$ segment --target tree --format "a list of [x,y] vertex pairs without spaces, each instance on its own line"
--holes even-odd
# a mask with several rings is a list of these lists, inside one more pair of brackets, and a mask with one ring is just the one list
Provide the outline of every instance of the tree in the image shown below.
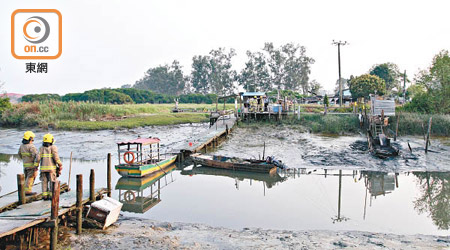
[[188,80],[188,78],[183,75],[182,68],[179,63],[176,59],[171,65],[165,65],[159,66],[155,68],[151,68],[146,72],[144,77],[135,83],[134,88],[153,91],[157,93],[166,94],[173,94],[177,95],[182,93]]
[[273,43],[266,43],[263,50],[268,54],[268,64],[270,71],[273,84],[277,89],[284,90],[294,90],[292,91],[302,90],[303,94],[307,94],[310,89],[309,83],[310,65],[314,63],[314,59],[306,56],[306,48],[297,44],[289,43],[283,45],[279,48],[274,47]]
[[259,52],[253,52],[247,51],[248,60],[245,65],[245,67],[240,73],[237,78],[240,85],[247,91],[268,91],[272,89],[272,85],[271,83],[269,70],[266,59],[263,53]]
[[191,83],[196,93],[201,93],[206,94],[212,92],[221,95],[226,95],[234,93],[235,88],[234,83],[237,74],[235,70],[232,70],[231,60],[236,54],[234,49],[230,49],[228,53],[224,48],[218,48],[220,49],[210,51],[209,55],[203,56],[194,56],[193,59],[191,77]]
[[389,93],[393,88],[397,88],[397,92],[401,89],[400,84],[400,79],[402,75],[399,70],[398,66],[397,65],[393,63],[387,62],[388,63],[378,64],[373,66],[370,70],[369,74],[377,76],[384,80],[386,85],[386,93]]
[[449,51],[443,50],[434,57],[431,65],[428,70],[423,70],[417,75],[415,79],[416,83],[425,87],[429,96],[428,100],[430,100],[431,112],[442,113],[450,113],[450,101],[448,97],[450,96],[450,58]]
[[419,84],[412,84],[406,91],[406,96],[409,98],[413,98],[418,95],[420,94],[424,94],[426,93],[426,89],[423,85]]
[[[342,85],[342,90],[348,89],[349,88],[349,84],[348,86],[349,79],[346,79],[341,77]],[[339,95],[339,87],[340,83],[338,78],[336,81],[336,82],[334,90],[334,93],[338,93]]]
[[309,85],[311,90],[309,92],[313,95],[319,95],[321,90],[323,89],[322,85],[318,82],[315,80],[313,80]]
[[328,94],[325,94],[324,99],[324,104],[327,108],[329,105],[329,99],[327,95]]
[[383,95],[385,92],[385,84],[384,80],[376,76],[368,74],[365,74],[351,79],[349,83],[350,87],[350,91],[352,95],[353,98],[366,97],[367,97],[371,94]]
[[420,213],[428,213],[436,226],[441,230],[448,230],[450,227],[450,174],[448,173],[417,172],[413,174],[418,178],[419,182],[418,184],[420,188],[421,193],[418,199],[414,203],[414,207]]
[[7,109],[10,109],[11,107],[10,99],[6,96],[6,94],[1,92],[1,91],[3,87],[4,83],[0,82],[0,118],[2,113],[2,112]]
[[233,94],[235,89],[234,83],[237,74],[236,71],[231,69],[232,67],[231,60],[236,54],[234,49],[230,49],[228,53],[226,53],[225,48],[218,48],[220,49],[210,51],[211,59],[210,63],[211,69],[211,73],[210,78],[211,82],[211,87],[214,93],[222,95],[226,95]]
[[206,94],[210,92],[210,82],[209,78],[211,73],[210,63],[209,63],[211,59],[209,56],[204,56],[198,55],[200,56],[194,56],[193,59],[191,77],[191,84],[195,91],[195,93],[199,93]]

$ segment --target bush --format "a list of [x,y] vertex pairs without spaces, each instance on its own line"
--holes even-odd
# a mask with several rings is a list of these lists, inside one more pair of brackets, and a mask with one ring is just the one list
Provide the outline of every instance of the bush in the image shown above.
[[433,98],[427,93],[418,93],[412,100],[412,101],[404,105],[402,109],[405,111],[409,112],[426,113],[438,113],[434,109],[432,105]]
[[53,100],[56,101],[61,101],[61,96],[57,94],[31,94],[29,95],[24,95],[21,99],[22,102],[36,102],[34,101],[41,102],[45,102]]
[[11,108],[11,104],[9,98],[0,98],[0,114],[1,116],[2,112],[6,110]]

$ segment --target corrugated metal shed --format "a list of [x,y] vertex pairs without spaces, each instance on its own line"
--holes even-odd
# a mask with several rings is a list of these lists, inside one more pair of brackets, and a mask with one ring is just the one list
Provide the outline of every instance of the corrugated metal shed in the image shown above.
[[267,94],[264,92],[247,92],[243,93],[243,96],[264,96]]
[[395,116],[395,101],[393,100],[380,100],[372,99],[371,102],[371,115],[381,115],[383,109],[385,117],[386,116]]

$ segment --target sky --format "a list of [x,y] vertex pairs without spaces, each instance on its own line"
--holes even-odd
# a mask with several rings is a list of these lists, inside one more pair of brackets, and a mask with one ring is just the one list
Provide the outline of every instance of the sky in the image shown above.
[[[0,82],[4,82],[3,91],[22,94],[45,93],[63,94],[107,87],[113,88],[133,83],[143,77],[147,69],[179,60],[186,75],[190,73],[193,55],[205,55],[218,47],[234,48],[238,55],[232,59],[234,68],[239,71],[244,67],[247,50],[256,51],[262,49],[265,42],[273,42],[276,47],[291,42],[305,46],[308,55],[317,61],[312,65],[310,79],[318,81],[327,90],[332,90],[338,78],[337,47],[332,45],[333,40],[346,41],[350,44],[341,48],[342,77],[356,76],[367,73],[373,65],[388,62],[394,62],[412,78],[419,70],[428,68],[434,56],[443,49],[450,50],[450,31],[448,11],[450,7],[450,1],[379,0],[375,1],[360,0],[270,1],[234,1],[193,0],[189,1],[84,1],[10,1],[0,0]],[[58,9],[62,15],[62,56],[53,60],[26,60],[14,58],[11,54],[11,15],[15,9],[45,9]],[[26,62],[48,62],[47,74],[25,73]]]

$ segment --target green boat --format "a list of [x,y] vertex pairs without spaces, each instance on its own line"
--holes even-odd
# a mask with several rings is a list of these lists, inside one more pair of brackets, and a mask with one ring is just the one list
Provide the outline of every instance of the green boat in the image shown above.
[[139,138],[134,140],[117,143],[118,147],[119,164],[114,167],[122,177],[135,177],[140,178],[149,175],[158,171],[163,170],[171,165],[175,162],[177,155],[169,155],[165,154],[163,158],[160,152],[160,138],[151,137],[149,138]]

